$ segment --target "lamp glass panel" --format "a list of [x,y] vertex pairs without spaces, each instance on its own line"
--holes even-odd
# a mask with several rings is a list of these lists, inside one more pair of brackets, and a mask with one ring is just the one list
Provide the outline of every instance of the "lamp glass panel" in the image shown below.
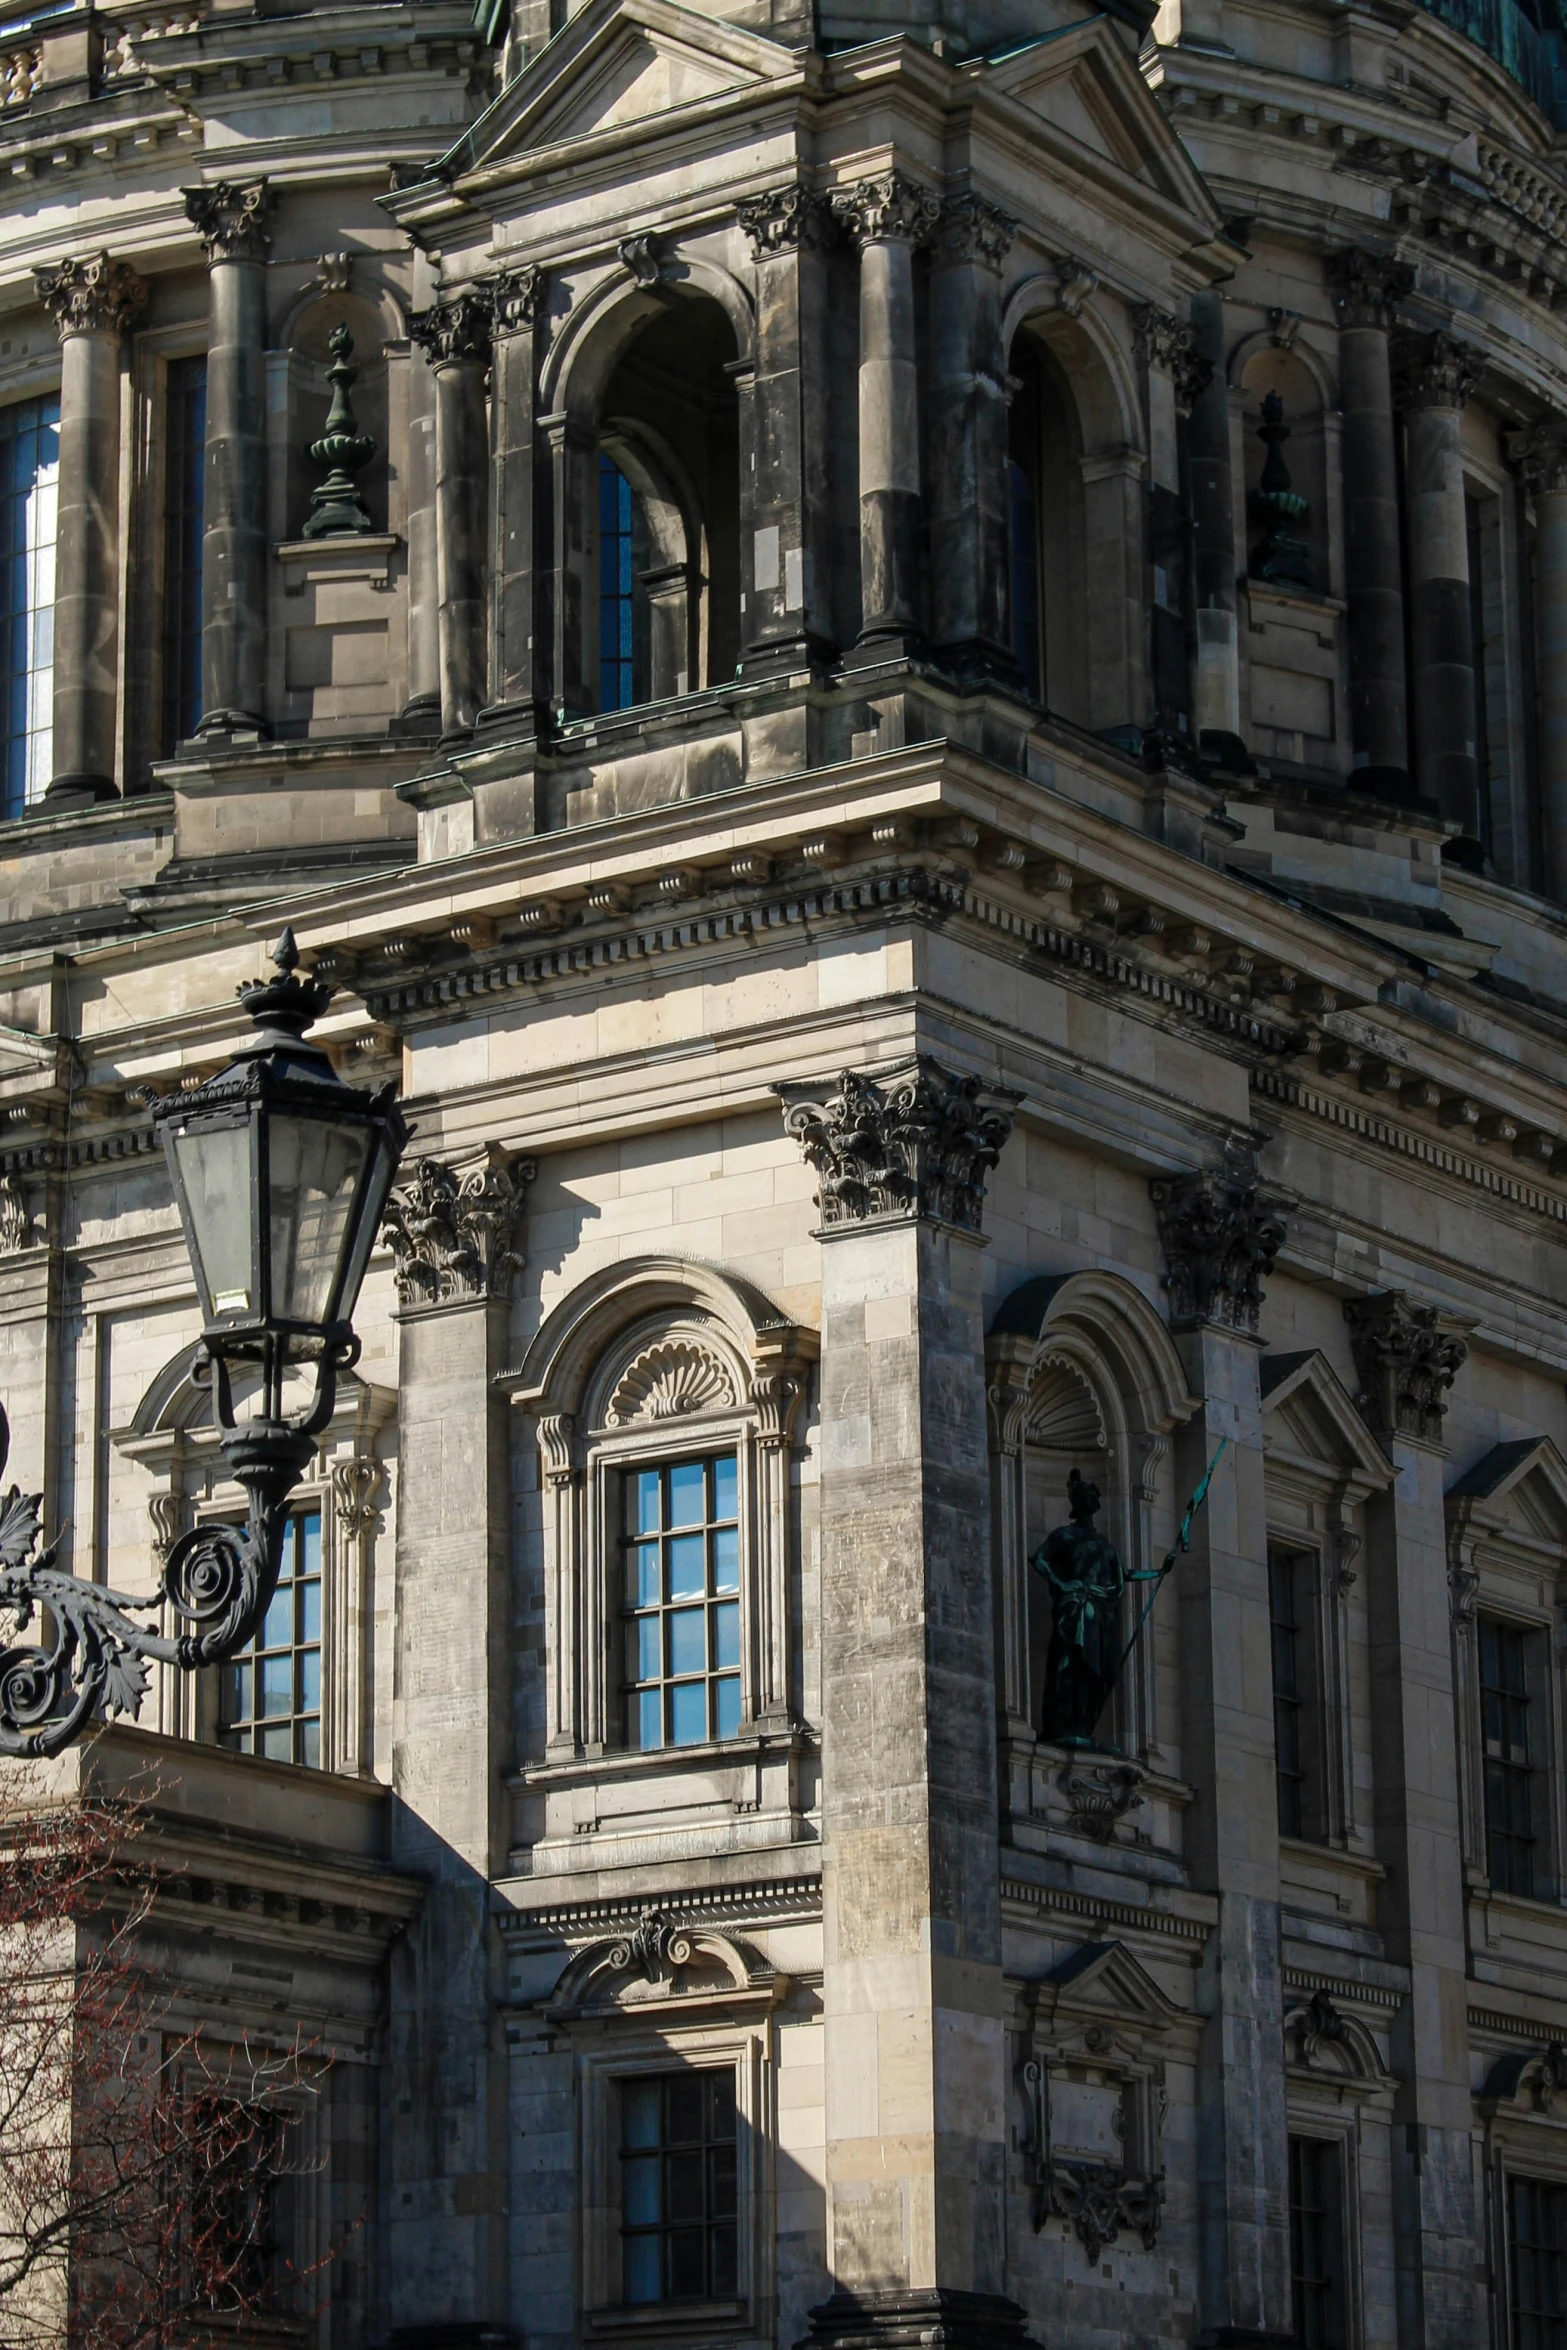
[[371,1139],[363,1125],[345,1126],[322,1119],[272,1113],[268,1121],[268,1208],[270,1239],[270,1312],[278,1321],[321,1326],[331,1315],[338,1275],[350,1235],[351,1218]]
[[252,1247],[253,1213],[250,1127],[248,1122],[227,1126],[181,1129],[174,1138],[175,1159],[187,1210],[192,1245],[214,1316],[235,1312],[253,1314],[258,1308],[253,1292]]
[[384,1127],[374,1135],[375,1159],[368,1176],[352,1238],[351,1251],[337,1309],[338,1319],[351,1320],[370,1254],[381,1227],[382,1217],[397,1161]]

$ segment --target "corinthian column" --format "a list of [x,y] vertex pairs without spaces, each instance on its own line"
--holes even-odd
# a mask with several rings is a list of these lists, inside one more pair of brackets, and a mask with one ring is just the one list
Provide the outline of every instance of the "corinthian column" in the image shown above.
[[1396,307],[1414,286],[1411,268],[1353,248],[1332,257],[1327,274],[1339,321],[1351,734],[1355,764],[1367,788],[1399,789],[1406,780],[1409,765],[1403,588],[1394,423],[1388,337]]
[[202,575],[202,714],[198,736],[255,736],[268,732],[265,715],[267,611],[265,223],[272,198],[266,184],[217,184],[183,191],[187,214],[202,236],[210,268]]
[[796,182],[743,201],[738,214],[754,251],[757,295],[756,358],[752,390],[755,460],[750,503],[751,558],[744,665],[747,672],[794,666],[825,654],[832,638],[830,519],[826,397],[827,289],[825,251],[831,235],[830,216],[820,199]]
[[119,499],[119,368],[121,337],[147,298],[145,286],[134,270],[104,253],[35,270],[38,295],[55,323],[62,344],[53,665],[53,773],[45,797],[54,803],[113,797],[117,708],[117,523]]
[[1396,393],[1406,419],[1406,496],[1409,548],[1409,634],[1416,777],[1422,795],[1434,801],[1443,817],[1459,825],[1464,841],[1478,845],[1481,826],[1466,512],[1460,438],[1462,409],[1483,367],[1483,356],[1442,332],[1402,339],[1395,352]]
[[1015,675],[1009,608],[1007,414],[1002,326],[1002,268],[1018,224],[993,205],[968,193],[944,206],[936,234],[930,290],[931,467],[930,522],[933,642],[943,657],[958,669]]
[[412,337],[422,348],[435,379],[436,534],[441,722],[444,736],[468,734],[484,699],[486,674],[484,562],[488,452],[484,384],[491,351],[492,303],[488,289],[471,286],[450,294],[409,324]]
[[941,210],[936,198],[896,170],[834,194],[833,209],[856,241],[860,255],[858,406],[862,624],[859,643],[880,646],[918,630],[921,505],[918,380],[913,277],[913,250],[930,236]]
[[1532,494],[1536,522],[1535,567],[1537,709],[1542,816],[1548,887],[1559,900],[1567,899],[1567,427],[1554,421],[1511,436],[1507,448]]

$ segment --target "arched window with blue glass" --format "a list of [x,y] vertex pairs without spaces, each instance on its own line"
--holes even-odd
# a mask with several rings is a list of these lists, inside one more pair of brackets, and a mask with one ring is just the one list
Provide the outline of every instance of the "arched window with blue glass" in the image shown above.
[[696,295],[675,301],[638,331],[621,352],[598,405],[595,499],[597,613],[585,680],[601,714],[623,711],[718,686],[735,675],[740,653],[739,540],[739,430],[734,331],[718,303]]
[[3,814],[16,817],[44,795],[52,774],[53,640],[56,525],[59,467],[59,399],[53,395],[0,407],[0,643],[4,665],[3,740]]

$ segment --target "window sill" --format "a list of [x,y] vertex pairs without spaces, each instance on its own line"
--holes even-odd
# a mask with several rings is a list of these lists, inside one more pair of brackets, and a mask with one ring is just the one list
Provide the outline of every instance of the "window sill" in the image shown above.
[[758,1759],[783,1761],[815,1750],[818,1742],[815,1733],[798,1724],[761,1725],[744,1730],[735,1739],[652,1749],[613,1749],[597,1754],[526,1765],[506,1775],[511,1788],[565,1787],[597,1785],[644,1776],[674,1775],[688,1771],[752,1766]]
[[585,2329],[591,2339],[656,2340],[668,2337],[682,2342],[708,2335],[731,2337],[748,2329],[750,2318],[749,2306],[743,2301],[674,2301],[644,2306],[626,2306],[585,2312]]
[[1278,1839],[1281,1857],[1309,1865],[1341,1870],[1372,1882],[1384,1882],[1388,1873],[1386,1866],[1372,1857],[1329,1842],[1281,1835]]

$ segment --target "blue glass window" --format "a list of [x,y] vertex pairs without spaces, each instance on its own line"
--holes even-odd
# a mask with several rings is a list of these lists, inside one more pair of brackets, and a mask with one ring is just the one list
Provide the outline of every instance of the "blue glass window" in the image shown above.
[[42,796],[52,774],[52,735],[54,580],[59,457],[59,401],[53,396],[0,408],[0,627],[3,631],[4,685],[4,814],[13,817]]
[[220,1669],[219,1743],[231,1750],[320,1767],[322,1627],[321,1620],[321,1512],[310,1508],[290,1517],[278,1586],[266,1615],[246,1653]]
[[625,475],[605,452],[599,457],[599,709],[605,712],[629,708],[649,698],[647,599],[641,576],[647,563],[646,533],[640,501]]
[[203,540],[207,363],[204,356],[172,362],[167,375],[164,527],[163,684],[162,752],[167,756],[194,733],[201,715],[202,544]]
[[689,2069],[622,2083],[622,2203],[623,2297],[627,2305],[732,2298],[737,2292],[736,2096],[733,2072]]
[[627,1743],[642,1750],[736,1736],[741,1712],[738,1495],[737,1456],[732,1453],[632,1471],[624,1478],[627,1633]]

